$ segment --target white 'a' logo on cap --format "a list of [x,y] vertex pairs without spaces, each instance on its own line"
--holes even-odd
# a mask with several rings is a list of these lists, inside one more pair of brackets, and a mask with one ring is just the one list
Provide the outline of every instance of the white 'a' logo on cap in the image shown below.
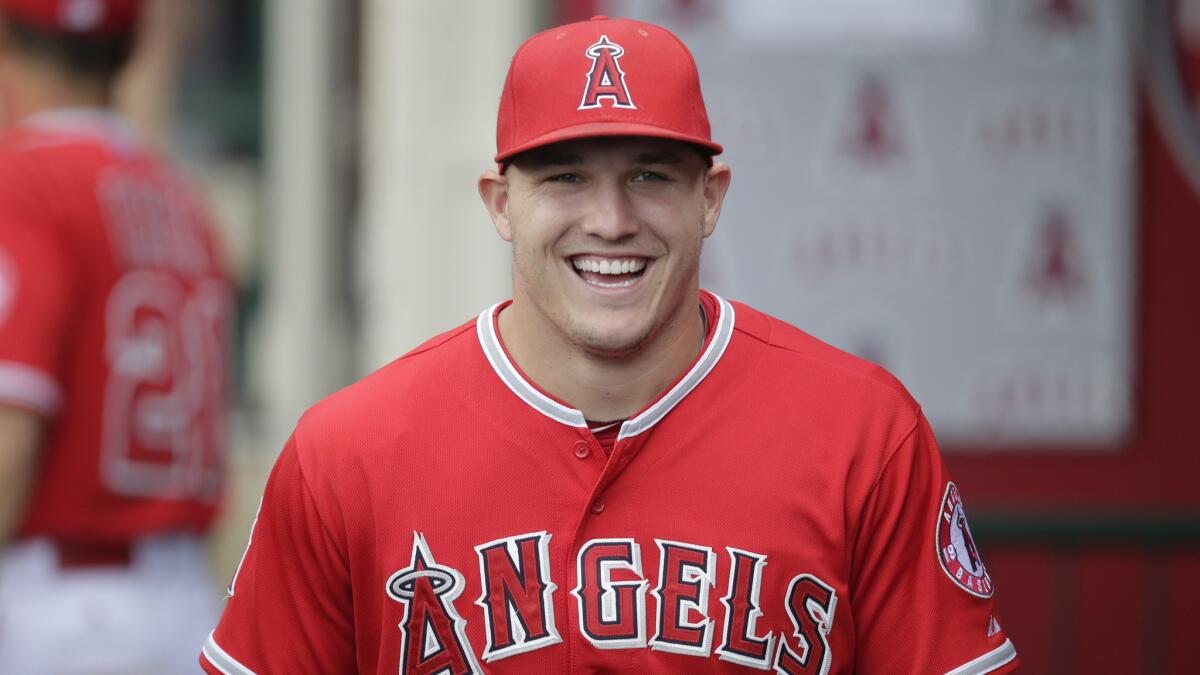
[[626,86],[624,73],[621,69],[618,60],[624,53],[623,47],[610,41],[606,35],[601,35],[600,39],[585,50],[585,54],[593,61],[587,76],[587,84],[578,110],[601,108],[601,99],[611,99],[613,108],[636,109]]

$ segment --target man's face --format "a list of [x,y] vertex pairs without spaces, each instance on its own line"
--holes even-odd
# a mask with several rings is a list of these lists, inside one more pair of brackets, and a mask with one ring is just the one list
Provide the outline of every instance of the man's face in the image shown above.
[[481,179],[481,190],[501,236],[513,244],[514,303],[535,311],[573,344],[594,354],[619,356],[635,352],[674,321],[695,320],[701,241],[713,232],[730,174],[726,164],[709,167],[697,151],[682,143],[649,138],[602,138],[558,143],[519,156],[503,177],[490,172]]

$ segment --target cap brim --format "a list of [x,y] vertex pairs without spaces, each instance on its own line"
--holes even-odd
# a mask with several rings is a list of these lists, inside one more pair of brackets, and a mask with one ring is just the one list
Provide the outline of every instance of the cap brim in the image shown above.
[[560,142],[585,138],[625,136],[660,138],[688,143],[711,155],[721,154],[724,150],[721,145],[704,138],[679,133],[651,125],[643,124],[602,122],[568,127],[547,133],[497,154],[493,160],[498,164],[505,164],[515,155],[544,146]]

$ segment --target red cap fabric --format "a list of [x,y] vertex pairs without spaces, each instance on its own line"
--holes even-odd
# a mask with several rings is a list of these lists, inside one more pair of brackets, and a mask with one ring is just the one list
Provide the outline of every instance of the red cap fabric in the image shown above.
[[694,58],[684,44],[667,29],[643,22],[598,16],[588,21],[569,24],[540,33],[527,40],[514,54],[502,94],[498,116],[496,162],[502,164],[518,153],[561,141],[598,136],[648,136],[689,142],[714,155],[723,152],[723,147],[713,141]]
[[142,0],[0,0],[0,12],[30,26],[63,33],[83,35],[94,35],[98,34],[117,35],[132,32],[136,25]]

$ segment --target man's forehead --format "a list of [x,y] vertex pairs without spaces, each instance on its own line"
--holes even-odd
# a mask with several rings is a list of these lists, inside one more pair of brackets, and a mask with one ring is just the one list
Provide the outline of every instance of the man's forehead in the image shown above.
[[513,158],[513,164],[523,166],[558,165],[579,165],[594,161],[614,159],[637,163],[660,163],[675,164],[687,161],[692,157],[701,155],[698,150],[686,143],[664,139],[641,137],[600,137],[565,141],[544,146],[523,153]]

